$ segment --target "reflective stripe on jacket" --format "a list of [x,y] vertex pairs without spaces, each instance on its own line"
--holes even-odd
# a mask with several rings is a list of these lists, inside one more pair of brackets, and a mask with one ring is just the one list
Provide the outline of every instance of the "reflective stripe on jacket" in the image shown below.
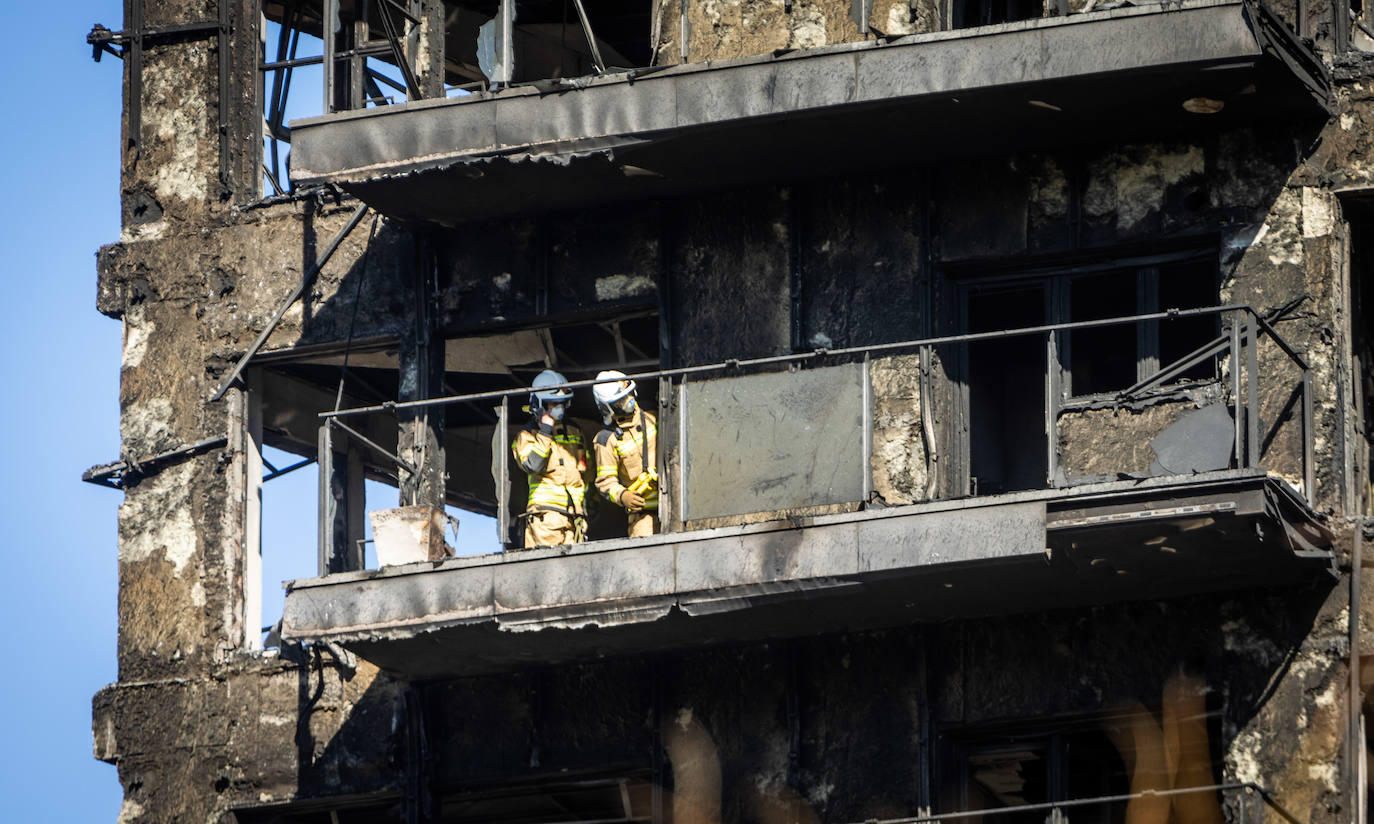
[[532,420],[517,436],[511,445],[514,456],[528,478],[527,510],[539,507],[554,507],[580,514],[584,513],[585,483],[581,474],[586,461],[586,449],[582,431],[574,424],[556,423],[551,436],[539,431],[537,421]]
[[[605,428],[596,436],[594,448],[597,467],[595,484],[598,490],[612,502],[619,504],[621,494],[643,471],[657,467],[656,444],[657,440],[656,417],[640,408],[631,421],[617,422],[618,426]],[[645,510],[658,508],[658,490],[656,485],[645,494]],[[647,444],[644,435],[647,429]]]

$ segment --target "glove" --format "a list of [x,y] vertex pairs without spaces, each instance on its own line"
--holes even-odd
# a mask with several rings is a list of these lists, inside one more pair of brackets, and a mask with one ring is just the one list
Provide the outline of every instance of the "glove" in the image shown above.
[[551,436],[554,428],[554,419],[546,413],[540,416],[538,423],[538,429],[540,433],[546,436]]
[[620,495],[620,504],[628,511],[634,512],[642,509],[645,502],[644,496],[627,489]]

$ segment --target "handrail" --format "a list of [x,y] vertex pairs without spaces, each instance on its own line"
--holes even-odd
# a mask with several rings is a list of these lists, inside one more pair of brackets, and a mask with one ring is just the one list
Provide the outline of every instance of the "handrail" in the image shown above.
[[1069,808],[1135,800],[1140,798],[1167,797],[1205,792],[1223,792],[1241,789],[1254,791],[1272,809],[1291,824],[1300,824],[1300,820],[1278,803],[1268,789],[1253,782],[1237,782],[1196,787],[1164,790],[1145,790],[1136,793],[1030,804],[891,819],[868,819],[862,824],[920,824],[924,822],[934,822],[1042,811],[1056,811]]
[[[933,346],[981,341],[1126,324],[1237,312],[1244,312],[1257,319],[1261,313],[1246,303],[1189,309],[1173,309],[1145,314],[1084,321],[1074,321],[997,331],[950,335],[888,343],[833,349],[821,348],[806,352],[747,359],[733,359],[707,364],[642,372],[628,375],[630,380],[646,380],[664,377],[674,377],[749,367],[802,362],[824,357],[887,353]],[[318,417],[327,419],[379,412],[526,396],[532,391],[527,387],[463,394],[400,402],[389,401],[381,404],[320,412]],[[1307,369],[1307,363],[1267,324],[1260,326],[1301,369]],[[546,390],[587,388],[604,381],[588,379],[541,387]]]
[[[1300,371],[1302,472],[1305,496],[1309,505],[1315,502],[1314,428],[1311,371],[1305,359],[1279,335],[1272,322],[1283,318],[1294,302],[1274,310],[1268,319],[1249,304],[1235,304],[1165,311],[1083,321],[1073,321],[1002,330],[940,336],[888,343],[795,353],[641,372],[627,376],[635,381],[677,377],[771,365],[797,364],[829,357],[864,356],[865,370],[873,355],[918,350],[926,358],[935,346],[1043,335],[1047,370],[1054,381],[1058,334],[1068,331],[1229,314],[1228,328],[1218,338],[1157,371],[1155,375],[1115,395],[1118,404],[1139,391],[1175,377],[1192,364],[1230,352],[1235,467],[1254,467],[1260,463],[1258,375],[1257,350],[1261,336],[1268,336]],[[335,428],[415,475],[415,467],[344,423],[345,417],[379,412],[416,409],[482,401],[499,401],[498,428],[504,430],[509,420],[509,399],[528,395],[529,387],[513,388],[319,412],[323,431]],[[509,520],[506,462],[500,460],[497,515],[504,546]],[[1057,387],[1052,386],[1046,399],[1047,428],[1052,426],[1062,408]],[[1047,439],[1047,475],[1052,486],[1058,470],[1056,439]],[[578,389],[596,385],[600,381],[588,379],[560,383],[545,389]],[[862,443],[865,457],[871,448],[871,415],[863,419]],[[686,481],[683,477],[678,494],[686,494]],[[680,446],[685,448],[685,423]]]

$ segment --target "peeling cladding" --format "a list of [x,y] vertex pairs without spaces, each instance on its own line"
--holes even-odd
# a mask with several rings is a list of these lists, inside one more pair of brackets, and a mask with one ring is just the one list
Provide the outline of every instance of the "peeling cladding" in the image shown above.
[[[1374,190],[1369,60],[1332,54],[1328,21],[1307,21],[1324,67],[1277,67],[1272,55],[1308,55],[1307,45],[1279,38],[1261,9],[1222,0],[1098,10],[1071,0],[1069,16],[942,32],[948,9],[929,0],[693,0],[662,0],[656,72],[567,79],[458,100],[408,103],[296,123],[293,176],[349,189],[255,203],[222,193],[214,37],[186,37],[145,50],[139,146],[124,153],[122,235],[99,254],[98,310],[123,321],[120,458],[230,435],[227,446],[129,474],[119,515],[119,679],[93,700],[94,755],[117,766],[125,793],[120,822],[262,820],[272,813],[388,815],[425,787],[449,811],[479,789],[616,778],[615,802],[636,805],[657,774],[677,821],[707,803],[720,821],[892,819],[954,809],[936,777],[997,736],[1100,735],[1102,720],[1131,706],[1157,726],[1174,673],[1202,679],[1212,779],[1261,783],[1299,820],[1348,821],[1343,776],[1349,705],[1347,572],[1333,577],[1319,559],[1289,575],[1298,527],[1272,514],[1308,495],[1329,528],[1360,507],[1368,454],[1354,413],[1362,391],[1351,357],[1369,358],[1357,329],[1371,236],[1354,190]],[[494,386],[509,367],[494,350],[548,355],[533,329],[564,335],[626,317],[643,324],[644,361],[676,365],[963,333],[969,296],[990,279],[1076,267],[1071,277],[1112,275],[1134,296],[1173,255],[1205,260],[1220,301],[1270,309],[1306,297],[1277,327],[1313,369],[1315,477],[1308,489],[1290,361],[1271,346],[1257,358],[1261,472],[1213,478],[1150,478],[1153,438],[1185,413],[1231,397],[1229,356],[1213,377],[1127,404],[1096,395],[1043,415],[1043,395],[1024,406],[1066,486],[970,498],[966,356],[953,345],[871,358],[870,500],[697,521],[688,535],[341,574],[291,585],[280,650],[247,650],[251,466],[240,423],[253,415],[249,392],[206,401],[352,212],[357,195],[387,215],[352,232],[267,340],[259,392],[268,440],[310,457],[347,343],[354,376],[394,372],[412,315],[416,255],[435,253],[436,323],[453,335],[476,336]],[[225,0],[232,17],[232,181],[257,176],[259,2]],[[489,421],[447,441],[451,492],[488,484]],[[1256,508],[1118,523],[1148,505],[1187,507],[1204,484],[1254,493]],[[146,0],[145,23],[161,27],[213,17],[214,3]],[[1185,117],[1176,93],[1235,76],[1221,113]],[[1110,528],[1068,527],[1078,508],[1117,507]],[[1309,87],[1332,75],[1329,118]],[[1072,305],[1060,280],[1043,302]],[[996,504],[1028,517],[968,514]],[[1366,596],[1355,630],[1374,617]],[[1297,28],[1295,5],[1274,12]]]

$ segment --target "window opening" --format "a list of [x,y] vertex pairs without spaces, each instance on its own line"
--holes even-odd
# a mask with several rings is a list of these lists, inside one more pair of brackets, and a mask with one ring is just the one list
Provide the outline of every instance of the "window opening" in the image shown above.
[[[970,413],[970,463],[978,495],[1045,486],[1047,478],[1047,449],[1045,427],[1045,349],[1042,336],[1019,336],[971,342],[968,347],[968,389]],[[967,302],[969,332],[984,332],[1044,325],[1046,316],[1046,291],[1041,285],[972,293]]]
[[[947,733],[940,768],[940,804],[942,812],[1002,810],[1027,805],[1140,794],[1153,790],[1173,790],[1217,785],[1221,754],[1216,746],[1220,712],[1206,705],[1209,694],[1200,680],[1176,676],[1163,691],[1163,704],[1151,708],[1136,703],[1105,714],[991,725]],[[1155,799],[1145,796],[1131,800],[1089,804],[1065,810],[1070,821],[1094,824],[1125,824],[1129,811],[1151,813],[1168,820],[1170,806],[1196,814],[1201,809],[1220,811],[1220,797],[1213,791]],[[1042,824],[1050,815],[1042,809],[969,817],[970,822]],[[1169,761],[1164,754],[1166,738],[1174,744]]]
[[[1074,396],[1096,394],[1129,387],[1136,381],[1136,329],[1129,325],[1114,325],[1101,327],[1072,330],[1069,334],[1070,346],[1066,359],[1070,361],[1071,389]],[[1078,321],[1130,316],[1138,313],[1137,284],[1132,272],[1112,273],[1074,277],[1069,280],[1069,320]]]
[[[1216,305],[1219,301],[1216,266],[1206,262],[1197,261],[1160,267],[1158,271],[1158,298],[1156,311],[1171,309],[1190,309]],[[1161,366],[1175,362],[1213,338],[1219,332],[1219,318],[1215,315],[1180,318],[1159,324],[1159,362]],[[1182,374],[1182,379],[1209,380],[1216,378],[1216,366],[1214,360],[1208,360],[1191,368]]]
[[[1113,393],[1126,388],[1210,341],[1218,333],[1217,315],[1179,318],[1172,320],[1074,330],[1069,333],[1070,345],[1061,358],[1070,374],[1068,397],[1084,397]],[[1215,265],[1202,261],[1133,268],[1068,278],[1069,312],[1060,318],[1065,322],[1130,316],[1174,309],[1189,309],[1217,305],[1218,297]],[[1184,380],[1203,380],[1215,378],[1215,364],[1210,359],[1189,369],[1179,377]]]
[[318,468],[312,464],[295,471],[275,477],[268,465],[279,470],[298,464],[305,456],[276,447],[263,445],[264,478],[272,478],[262,483],[261,562],[261,617],[259,624],[265,634],[283,615],[285,593],[282,583],[289,580],[317,577],[316,526],[312,518],[300,518],[302,512],[314,513],[318,483]]

